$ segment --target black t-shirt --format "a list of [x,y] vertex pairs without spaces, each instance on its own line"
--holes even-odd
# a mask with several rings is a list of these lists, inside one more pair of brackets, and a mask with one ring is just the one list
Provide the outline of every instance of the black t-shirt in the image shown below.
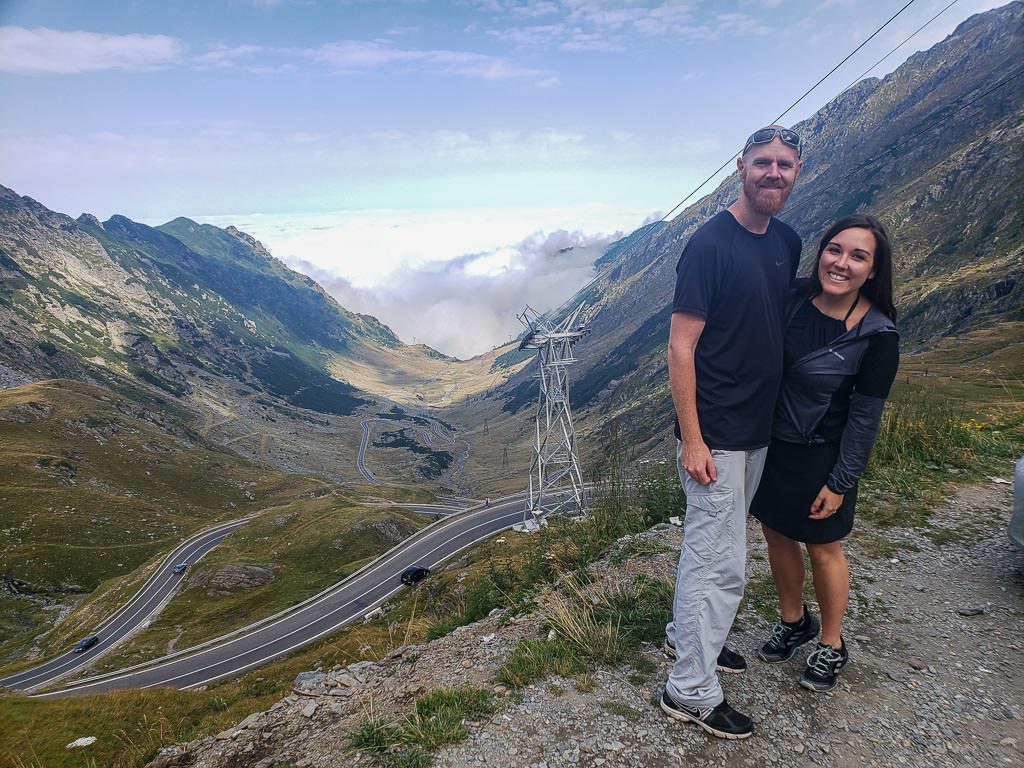
[[[887,398],[899,366],[899,341],[897,333],[880,333],[870,337],[856,376],[845,380],[833,394],[828,410],[814,431],[827,442],[839,442],[845,426],[852,392],[882,399]],[[787,368],[806,355],[827,346],[847,331],[845,323],[822,313],[811,301],[805,301],[799,308],[791,320],[785,334],[784,350],[784,363]]]
[[751,450],[766,446],[770,438],[773,411],[781,379],[785,312],[789,286],[797,270],[801,249],[800,237],[787,225],[773,218],[763,236],[753,233],[741,226],[727,209],[715,215],[695,232],[685,247],[678,264],[673,310],[701,316],[706,322],[695,352],[698,416],[704,440],[711,450]]

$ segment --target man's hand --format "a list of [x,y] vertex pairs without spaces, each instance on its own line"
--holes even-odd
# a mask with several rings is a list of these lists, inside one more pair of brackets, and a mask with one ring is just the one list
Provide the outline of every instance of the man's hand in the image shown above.
[[717,469],[711,452],[702,439],[697,441],[685,441],[683,452],[683,466],[688,475],[701,485],[707,485],[717,479]]
[[842,504],[844,499],[844,494],[837,494],[824,485],[811,505],[809,518],[813,520],[820,520],[825,519],[833,515],[839,508]]

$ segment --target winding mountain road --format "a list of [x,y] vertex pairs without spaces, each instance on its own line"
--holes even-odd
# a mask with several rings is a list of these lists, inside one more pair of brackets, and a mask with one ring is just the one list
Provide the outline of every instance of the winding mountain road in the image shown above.
[[[418,563],[433,568],[462,550],[523,521],[523,500],[521,495],[446,517],[426,527],[350,577],[288,610],[206,643],[130,668],[75,681],[58,690],[37,694],[40,698],[53,698],[127,688],[169,687],[193,688],[252,669],[334,632],[354,620],[362,617],[402,588],[399,575],[409,564]],[[56,677],[1,684],[25,690],[38,690]]]
[[228,522],[199,533],[188,539],[166,556],[155,573],[149,578],[132,599],[91,632],[100,637],[100,642],[80,654],[71,650],[36,667],[0,679],[0,687],[16,690],[30,690],[50,685],[92,663],[155,617],[177,589],[183,576],[174,572],[174,567],[180,563],[195,564],[234,530],[248,522],[248,518]]

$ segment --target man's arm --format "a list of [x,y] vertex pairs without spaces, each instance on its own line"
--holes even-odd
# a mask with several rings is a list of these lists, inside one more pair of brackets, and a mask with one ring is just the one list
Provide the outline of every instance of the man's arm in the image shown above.
[[710,452],[702,437],[696,405],[696,377],[694,357],[697,344],[705,325],[705,320],[697,315],[684,312],[672,312],[668,350],[668,365],[672,397],[682,437],[683,449],[683,468],[694,480],[703,485],[713,482],[717,477],[717,469]]

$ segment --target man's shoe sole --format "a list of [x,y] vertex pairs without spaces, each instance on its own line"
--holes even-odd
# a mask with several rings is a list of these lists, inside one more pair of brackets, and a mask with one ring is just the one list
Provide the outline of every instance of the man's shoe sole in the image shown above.
[[753,731],[740,734],[735,734],[722,731],[716,729],[699,719],[694,717],[683,711],[672,708],[663,699],[659,701],[661,709],[670,717],[684,722],[694,723],[702,728],[707,732],[715,737],[730,740],[742,740],[748,738],[753,735]]
[[[742,674],[746,672],[747,668],[748,667],[738,668],[727,667],[715,664],[717,671],[732,674]],[[665,642],[662,647],[664,655],[671,660],[675,661],[677,657],[676,651]]]

